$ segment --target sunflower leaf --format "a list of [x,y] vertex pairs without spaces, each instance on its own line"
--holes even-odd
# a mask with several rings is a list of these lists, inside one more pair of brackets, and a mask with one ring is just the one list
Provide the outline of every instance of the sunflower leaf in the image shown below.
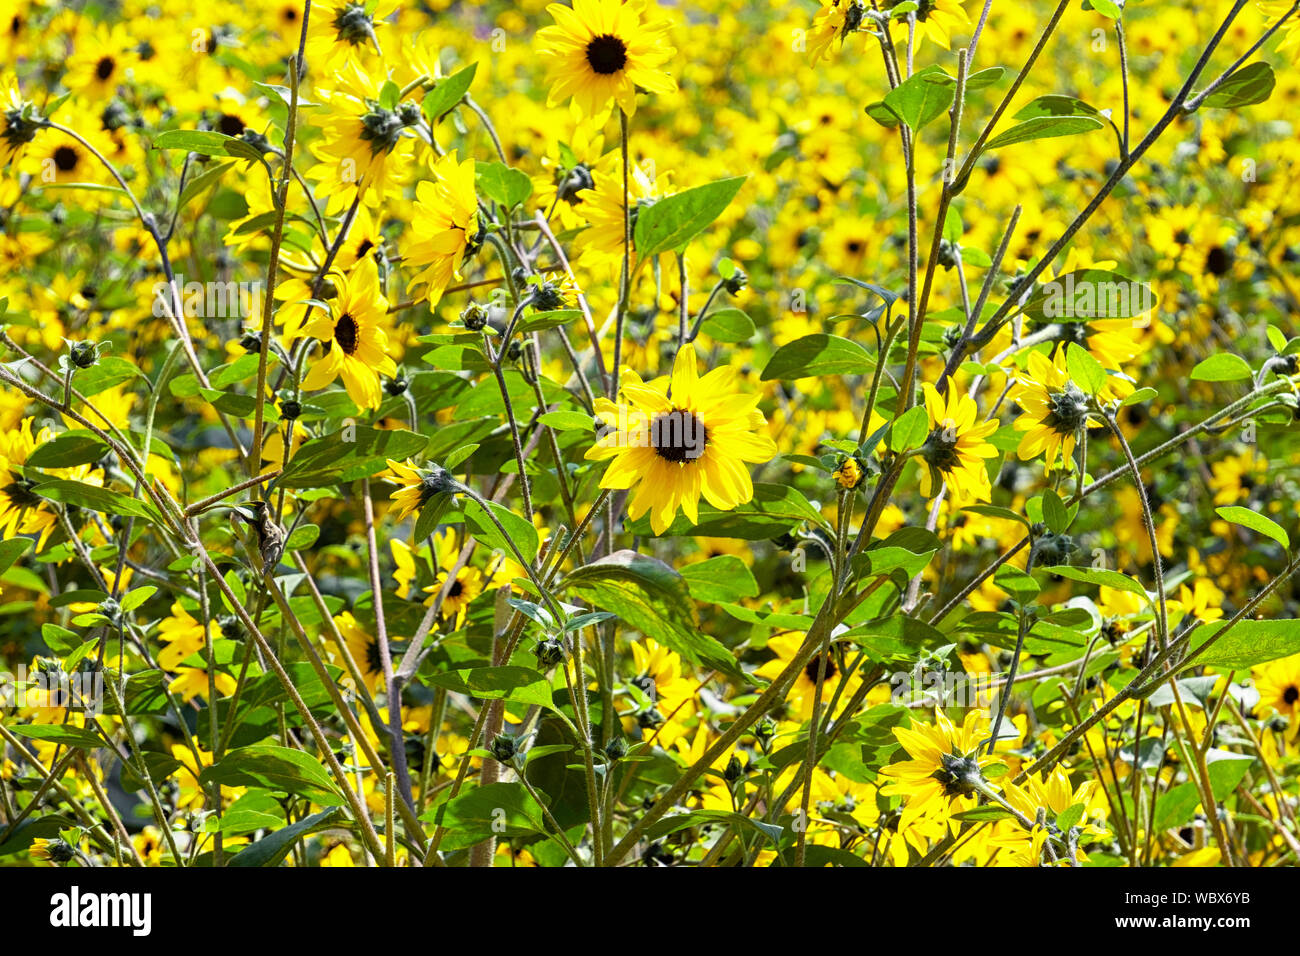
[[738,193],[746,178],[742,176],[718,181],[670,195],[640,208],[636,216],[634,243],[638,256],[643,261],[664,252],[683,250],[689,242],[706,229],[726,208]]

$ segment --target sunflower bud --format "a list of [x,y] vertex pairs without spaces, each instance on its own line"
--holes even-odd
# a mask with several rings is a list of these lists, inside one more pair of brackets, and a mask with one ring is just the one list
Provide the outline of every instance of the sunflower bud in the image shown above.
[[86,341],[76,341],[69,344],[70,359],[73,365],[80,369],[87,369],[95,365],[98,359],[98,350],[94,344]]
[[611,739],[604,749],[606,756],[612,761],[617,761],[626,755],[628,748],[626,740],[622,736]]
[[495,759],[503,763],[508,763],[513,760],[518,753],[517,742],[516,738],[507,734],[499,734],[492,741],[489,748]]
[[484,307],[472,301],[462,312],[460,317],[466,328],[472,331],[479,331],[486,327],[488,316]]
[[846,491],[854,490],[862,483],[865,473],[861,465],[854,456],[846,456],[835,470],[834,477],[837,484],[840,488]]
[[748,277],[746,273],[738,267],[733,267],[733,271],[731,275],[723,280],[723,288],[730,294],[734,296],[747,287],[748,281]]
[[540,666],[544,668],[550,668],[563,662],[565,658],[565,651],[561,641],[552,638],[539,642],[534,651]]

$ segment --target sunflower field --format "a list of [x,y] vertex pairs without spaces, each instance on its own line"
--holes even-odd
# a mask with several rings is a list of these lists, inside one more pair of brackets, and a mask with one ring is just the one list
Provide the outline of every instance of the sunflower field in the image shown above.
[[1300,860],[1300,351],[1300,2],[1114,0],[352,0],[0,0],[0,867],[1277,867]]

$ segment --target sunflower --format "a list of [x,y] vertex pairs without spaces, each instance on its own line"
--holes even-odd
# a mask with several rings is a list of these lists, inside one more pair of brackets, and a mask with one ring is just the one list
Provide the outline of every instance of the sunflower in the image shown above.
[[410,224],[412,239],[405,250],[405,262],[418,270],[408,284],[408,288],[425,285],[424,294],[431,306],[436,304],[451,281],[460,278],[459,270],[465,259],[475,251],[483,239],[478,219],[475,185],[475,163],[472,158],[458,164],[456,152],[452,150],[433,165],[434,181],[421,180],[416,187],[417,197]]
[[[958,0],[920,0],[915,15],[918,36],[929,39],[945,49],[950,49],[950,38],[953,31],[971,24],[968,16]],[[892,9],[901,0],[892,0],[883,4],[885,9]],[[901,37],[906,40],[905,30]]]
[[652,93],[674,93],[677,83],[659,68],[677,52],[665,40],[670,24],[665,20],[649,22],[646,17],[648,3],[617,0],[575,0],[572,8],[553,3],[546,8],[557,24],[538,31],[538,38],[544,45],[539,54],[552,60],[553,82],[547,105],[554,106],[571,97],[587,115],[599,114],[615,102],[630,117],[636,111],[636,90],[638,86]]
[[29,849],[30,856],[34,859],[59,865],[70,862],[77,857],[77,848],[61,838],[36,838],[32,843]]
[[983,459],[997,457],[998,450],[984,439],[999,427],[996,420],[975,424],[977,409],[973,399],[957,390],[956,383],[949,379],[945,399],[930,382],[923,385],[925,403],[931,431],[920,452],[925,463],[920,476],[920,489],[923,496],[932,498],[941,479],[945,483],[956,501],[989,500],[991,493],[990,483]]
[[364,683],[373,696],[384,681],[383,667],[377,638],[363,628],[351,612],[344,612],[334,617],[334,622],[359,670]]
[[[843,671],[844,660],[832,652],[815,656],[799,674],[786,696],[801,721],[811,721],[817,698],[817,685],[819,674],[823,674],[821,703],[823,708],[831,702],[841,681],[846,683],[839,696],[841,709],[850,700],[862,682],[856,671],[845,678]],[[795,631],[771,636],[766,647],[777,656],[755,670],[756,675],[770,680],[775,679],[798,653],[804,642],[804,635]]]
[[809,32],[810,52],[814,65],[824,58],[829,58],[831,45],[837,37],[841,39],[841,45],[849,33],[856,31],[861,22],[864,11],[863,5],[857,0],[823,0],[823,5],[814,18]]
[[25,418],[18,427],[0,432],[0,538],[8,539],[20,534],[38,533],[38,550],[42,547],[59,520],[57,514],[47,502],[33,491],[35,483],[21,475],[21,469],[34,449],[54,436],[51,429],[43,427],[37,435],[32,434],[32,418]]
[[166,645],[158,656],[158,664],[167,671],[178,672],[180,663],[193,654],[205,648],[207,636],[212,627],[211,622],[206,628],[195,619],[178,601],[172,604],[170,616],[162,620],[159,625],[159,640]]
[[330,108],[320,110],[317,122],[323,134],[322,142],[311,146],[311,152],[319,162],[307,170],[307,177],[318,183],[317,195],[329,198],[326,212],[335,213],[347,207],[358,193],[368,205],[378,205],[387,199],[399,197],[414,148],[408,129],[420,121],[419,107],[413,103],[402,103],[391,109],[380,104],[381,86],[349,58],[341,71],[335,73],[335,89],[317,89],[317,94]]
[[395,506],[393,515],[397,521],[403,520],[419,510],[437,495],[446,493],[451,490],[448,473],[443,469],[437,468],[426,473],[408,464],[388,459],[389,471],[387,477],[401,486],[391,496]]
[[3,88],[3,99],[0,103],[0,169],[22,155],[25,147],[35,139],[38,129],[36,107],[23,98],[16,79],[12,77],[6,77],[1,84]]
[[[362,49],[370,45],[382,55],[382,51],[375,29],[379,22],[390,16],[398,7],[396,0],[381,0],[377,3],[368,4],[352,0],[317,0],[313,4],[308,27],[305,54],[309,63],[325,72],[331,72],[339,69]],[[285,21],[282,11],[281,22],[287,27],[298,28],[296,22]]]
[[[470,603],[481,594],[485,586],[484,574],[479,569],[466,565],[458,569],[448,591],[441,609],[443,616],[453,618],[455,628],[463,623]],[[444,585],[448,571],[456,566],[459,553],[455,529],[449,528],[435,537],[437,565],[441,570],[432,585],[424,590],[432,596],[438,594]]]
[[1088,397],[1070,379],[1064,368],[1064,352],[1058,352],[1056,362],[1051,362],[1042,352],[1030,352],[1028,363],[1028,375],[1020,377],[1010,396],[1025,411],[1014,423],[1017,430],[1024,432],[1017,451],[1019,459],[1025,462],[1044,452],[1048,469],[1053,467],[1060,455],[1068,469],[1079,434],[1091,424],[1088,412]]
[[387,300],[380,290],[376,264],[368,257],[359,263],[349,276],[333,274],[337,295],[329,301],[329,314],[317,313],[304,328],[304,332],[323,343],[324,353],[312,366],[302,382],[303,391],[314,391],[325,387],[341,375],[349,397],[361,409],[378,409],[382,396],[379,374],[395,375],[397,366],[387,354],[388,340],[383,326],[387,312]]
[[[621,160],[617,152],[605,155],[592,173],[594,186],[577,191],[579,210],[586,220],[587,228],[580,234],[577,244],[584,261],[596,264],[622,262],[625,237],[624,199]],[[639,209],[657,200],[657,184],[646,172],[647,161],[629,164],[628,196],[634,216]],[[633,245],[632,256],[636,255]]]
[[[1300,64],[1300,19],[1293,19],[1282,31],[1283,39],[1277,45],[1278,52],[1292,48],[1291,56],[1294,63]],[[1288,15],[1293,7],[1291,0],[1260,0],[1257,7],[1268,19],[1270,23],[1284,16]]]
[[[61,185],[79,184],[106,185],[108,175],[95,153],[79,140],[61,131],[47,128],[41,131],[29,148],[21,165],[21,171],[31,174],[36,185]],[[102,155],[106,156],[115,151],[115,144],[102,131],[88,126],[82,133],[83,138]],[[84,204],[101,203],[107,200],[93,198],[101,194],[96,191],[84,193],[78,201]]]
[[1288,718],[1288,735],[1293,739],[1300,737],[1300,654],[1271,662],[1254,669],[1254,683],[1260,697],[1255,711],[1262,716],[1267,716],[1270,712]]
[[724,365],[699,378],[694,347],[689,345],[679,351],[670,378],[642,384],[633,374],[622,389],[623,403],[598,398],[595,408],[608,427],[585,457],[590,460],[614,459],[599,481],[602,488],[632,490],[627,513],[635,520],[648,512],[654,533],[664,534],[680,509],[693,524],[698,524],[700,495],[718,510],[728,511],[753,498],[753,484],[744,463],[765,463],[777,453],[776,443],[764,433],[768,423],[757,407],[760,396],[737,392],[738,370]]
[[134,48],[136,44],[122,24],[109,28],[101,26],[93,34],[80,37],[77,42],[76,49],[68,59],[64,83],[74,94],[94,102],[106,101],[115,96],[119,86],[129,82],[131,71],[140,60]]
[[885,796],[899,796],[904,800],[900,830],[905,830],[915,821],[931,817],[946,818],[955,812],[973,809],[977,804],[977,789],[983,780],[982,768],[998,760],[993,754],[982,753],[987,737],[987,718],[982,711],[971,709],[958,728],[941,711],[937,711],[935,724],[915,724],[910,728],[895,727],[892,731],[910,759],[884,766],[879,774],[891,781],[880,789]]

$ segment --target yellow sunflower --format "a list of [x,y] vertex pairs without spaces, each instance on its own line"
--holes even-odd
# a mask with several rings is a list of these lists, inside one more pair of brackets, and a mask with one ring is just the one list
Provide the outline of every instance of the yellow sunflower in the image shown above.
[[21,156],[26,146],[35,139],[38,128],[35,119],[37,115],[34,104],[29,103],[22,95],[16,79],[11,76],[0,82],[1,97],[0,102],[0,169]]
[[[919,0],[919,6],[915,13],[917,28],[916,33],[919,38],[927,38],[945,49],[950,49],[950,37],[954,31],[970,25],[969,17],[958,0]],[[887,9],[892,9],[900,0],[893,0],[882,5]],[[899,31],[902,40],[906,40],[906,31]]]
[[[378,51],[382,51],[375,27],[395,11],[398,5],[394,0],[384,0],[370,5],[354,0],[317,0],[312,5],[305,54],[308,62],[314,67],[328,72],[340,69],[350,57],[369,46]],[[299,29],[297,23],[285,19],[282,12],[281,21],[287,27]]]
[[459,270],[464,260],[475,251],[482,240],[478,221],[475,185],[475,163],[472,158],[458,164],[456,152],[452,151],[439,159],[432,168],[436,179],[419,181],[410,227],[413,240],[404,248],[405,262],[418,270],[408,284],[408,289],[422,284],[430,305],[436,304],[451,281],[460,278]]
[[383,325],[386,320],[387,300],[380,290],[377,269],[372,258],[360,261],[348,277],[334,273],[333,280],[338,294],[329,302],[329,314],[318,312],[304,328],[305,333],[317,339],[323,344],[324,354],[316,360],[302,382],[303,391],[314,391],[325,387],[341,375],[349,397],[361,409],[377,409],[382,397],[379,374],[395,375],[396,365],[387,353],[388,341]]
[[317,195],[329,198],[326,212],[335,213],[349,205],[358,193],[368,205],[378,205],[387,199],[397,199],[407,175],[414,144],[406,128],[419,122],[419,107],[407,101],[390,110],[380,104],[381,86],[349,58],[342,70],[334,74],[334,89],[318,89],[317,94],[329,107],[320,111],[317,122],[323,134],[322,141],[312,146],[311,151],[319,162],[307,171],[307,177],[317,182]]
[[[835,696],[836,689],[842,681],[846,684],[838,697],[841,710],[859,688],[862,680],[855,671],[846,678],[842,672],[844,661],[834,653],[816,655],[802,670],[786,696],[801,721],[811,721],[817,699],[817,685],[819,674],[823,675],[821,703],[825,708]],[[763,664],[755,672],[757,676],[770,680],[775,679],[798,653],[804,642],[805,635],[798,632],[789,632],[771,636],[766,648],[777,655],[774,659]]]
[[1024,432],[1017,451],[1019,459],[1026,461],[1044,453],[1048,468],[1053,467],[1061,455],[1067,468],[1071,465],[1073,452],[1080,433],[1090,425],[1087,396],[1070,379],[1064,368],[1064,352],[1059,350],[1054,363],[1039,351],[1029,354],[1028,376],[1021,376],[1009,396],[1025,411],[1014,423],[1017,430]]
[[934,724],[915,724],[910,728],[894,727],[893,733],[910,759],[884,766],[879,774],[891,781],[880,789],[885,796],[900,796],[905,801],[899,826],[901,832],[919,820],[931,818],[947,819],[952,813],[972,809],[977,805],[977,783],[983,779],[982,768],[996,761],[996,756],[984,753],[981,744],[987,741],[987,718],[981,710],[971,709],[959,728],[939,710]]
[[585,457],[591,460],[614,459],[599,482],[603,488],[632,490],[627,512],[634,520],[649,512],[652,530],[659,535],[668,529],[679,509],[696,525],[701,495],[718,510],[727,511],[753,498],[753,485],[745,463],[767,462],[777,453],[776,443],[764,433],[768,423],[757,407],[760,396],[737,392],[738,371],[727,365],[698,377],[694,347],[688,345],[678,353],[671,376],[644,384],[632,374],[622,389],[623,403],[598,398],[594,409],[608,427]]
[[42,547],[58,522],[58,517],[49,504],[32,490],[36,483],[22,476],[21,469],[34,449],[54,436],[51,429],[43,428],[36,436],[32,434],[32,418],[26,418],[15,428],[0,431],[0,538],[8,539],[18,534],[39,534],[38,549]]
[[1291,657],[1271,662],[1254,669],[1254,684],[1260,696],[1255,712],[1265,717],[1272,713],[1288,718],[1288,735],[1293,739],[1300,737],[1300,654]]
[[392,493],[391,498],[394,503],[394,518],[399,521],[408,517],[420,509],[435,496],[450,491],[449,478],[445,470],[438,468],[426,473],[408,464],[388,459],[389,471],[387,477],[399,485],[398,490]]
[[998,457],[998,450],[984,439],[999,427],[996,420],[976,424],[977,410],[974,400],[957,389],[956,383],[949,379],[946,396],[941,396],[933,385],[925,383],[923,388],[931,432],[920,452],[924,462],[920,476],[920,488],[922,495],[928,498],[936,494],[940,480],[944,482],[956,501],[989,500],[991,493],[990,483],[983,459]]
[[552,107],[571,97],[587,115],[599,113],[615,102],[629,117],[636,112],[636,87],[655,93],[672,93],[677,83],[659,68],[677,52],[667,42],[668,21],[647,21],[647,3],[618,0],[575,0],[572,8],[556,3],[546,7],[557,23],[538,32],[538,39],[544,44],[539,54],[553,60],[553,83],[548,102]]
[[360,672],[366,686],[372,694],[376,693],[384,681],[382,662],[377,638],[364,629],[351,612],[346,611],[334,617],[334,622]]

